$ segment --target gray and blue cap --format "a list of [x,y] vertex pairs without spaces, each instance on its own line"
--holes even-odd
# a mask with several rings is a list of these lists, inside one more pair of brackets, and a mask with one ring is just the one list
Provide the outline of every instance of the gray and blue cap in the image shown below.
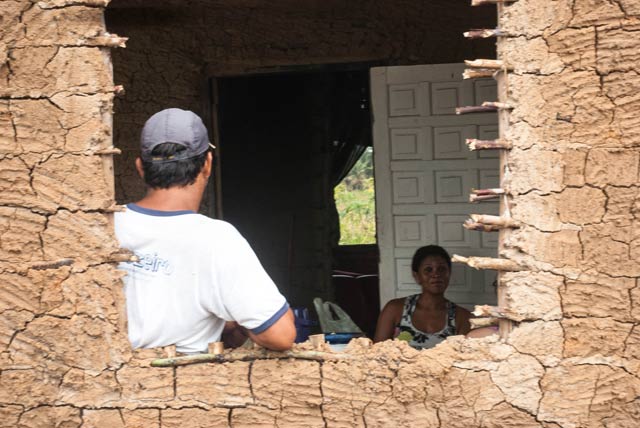
[[[207,130],[200,117],[193,112],[176,108],[169,108],[156,113],[148,119],[143,128],[141,135],[141,159],[146,162],[159,163],[183,160],[192,158],[202,154],[210,147],[215,148],[209,141]],[[185,150],[169,157],[155,156],[151,153],[156,146],[164,143],[174,143],[184,146]]]

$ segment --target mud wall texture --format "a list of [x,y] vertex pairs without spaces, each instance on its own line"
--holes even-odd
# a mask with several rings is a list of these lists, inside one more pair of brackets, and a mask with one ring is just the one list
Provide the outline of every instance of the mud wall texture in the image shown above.
[[343,361],[264,360],[167,368],[149,368],[149,359],[163,355],[164,350],[131,351],[127,343],[120,279],[113,262],[118,256],[110,222],[114,198],[111,163],[113,84],[109,49],[104,47],[103,0],[55,0],[38,2],[0,1],[0,296],[0,427],[105,427],[324,426],[531,427],[635,427],[640,416],[640,302],[638,242],[640,109],[640,3],[629,0],[522,0],[501,10],[500,25],[509,35],[498,42],[499,57],[515,69],[508,77],[505,100],[515,108],[504,116],[502,133],[515,145],[505,158],[511,213],[523,226],[501,236],[501,256],[518,262],[523,270],[502,275],[503,311],[516,325],[507,338],[466,339],[455,336],[431,351],[418,352],[394,342],[354,347]]

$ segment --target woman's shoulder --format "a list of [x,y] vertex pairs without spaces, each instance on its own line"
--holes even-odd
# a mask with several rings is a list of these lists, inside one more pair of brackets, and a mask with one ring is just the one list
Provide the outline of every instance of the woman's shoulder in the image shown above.
[[395,312],[399,311],[401,312],[404,306],[405,300],[404,296],[403,298],[399,298],[393,299],[387,302],[383,310],[388,311]]
[[408,296],[406,297],[402,297],[393,299],[388,302],[388,304],[397,305],[403,305],[406,299],[412,296]]
[[456,309],[456,312],[463,315],[468,317],[472,316],[472,313],[466,308],[460,305],[454,304]]

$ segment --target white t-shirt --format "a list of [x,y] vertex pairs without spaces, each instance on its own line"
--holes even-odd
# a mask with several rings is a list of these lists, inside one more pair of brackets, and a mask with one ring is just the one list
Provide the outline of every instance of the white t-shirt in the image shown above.
[[134,348],[150,348],[175,344],[178,352],[193,353],[206,351],[208,344],[219,340],[226,321],[234,321],[257,334],[267,329],[288,311],[289,305],[265,271],[248,243],[231,224],[189,211],[156,211],[129,204],[126,211],[115,213],[115,232],[121,246],[134,252],[140,261],[121,263],[119,268],[127,272],[124,279],[128,321],[129,340]]

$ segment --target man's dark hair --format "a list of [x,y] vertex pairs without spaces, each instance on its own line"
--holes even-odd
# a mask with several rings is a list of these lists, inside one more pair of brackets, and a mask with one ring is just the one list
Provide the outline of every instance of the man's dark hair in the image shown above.
[[419,248],[414,254],[411,267],[413,272],[418,272],[421,264],[424,259],[430,256],[439,257],[443,259],[447,262],[449,269],[451,269],[451,258],[447,251],[443,248],[439,246],[435,245],[427,245]]
[[[194,183],[205,162],[208,151],[189,159],[174,161],[152,162],[142,161],[145,183],[152,188],[160,188],[164,189],[177,186],[181,187],[189,185]],[[174,155],[186,150],[184,146],[173,143],[163,143],[158,145],[153,149],[152,154],[155,157],[169,158]]]

